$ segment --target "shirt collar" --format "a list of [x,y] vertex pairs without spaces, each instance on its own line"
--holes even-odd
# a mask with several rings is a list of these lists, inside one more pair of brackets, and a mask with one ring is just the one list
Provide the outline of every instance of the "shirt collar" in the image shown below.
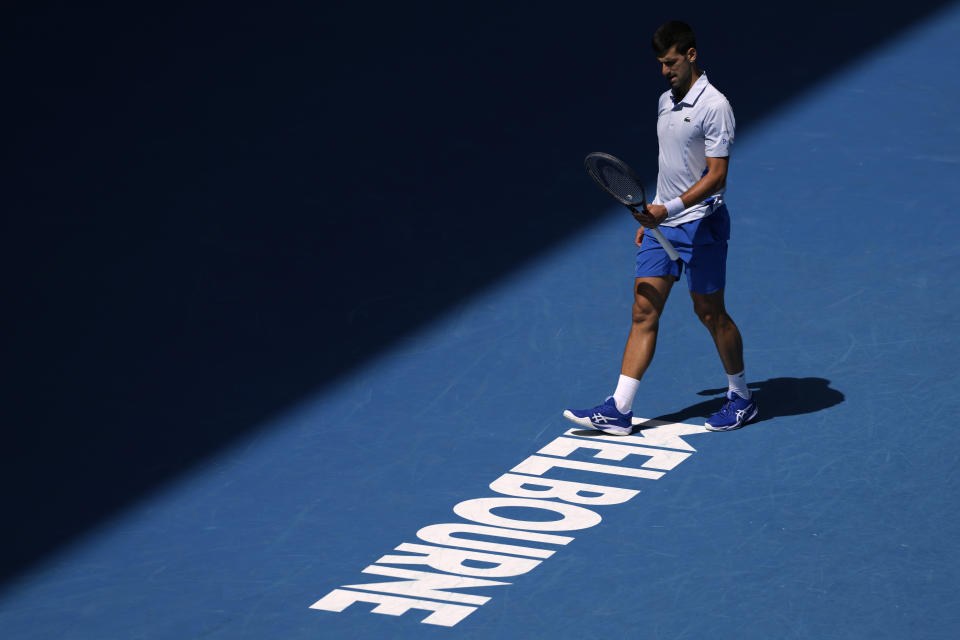
[[695,82],[684,97],[678,101],[676,100],[671,92],[670,96],[675,106],[676,106],[682,103],[688,106],[693,106],[708,84],[707,76],[704,71],[699,78]]

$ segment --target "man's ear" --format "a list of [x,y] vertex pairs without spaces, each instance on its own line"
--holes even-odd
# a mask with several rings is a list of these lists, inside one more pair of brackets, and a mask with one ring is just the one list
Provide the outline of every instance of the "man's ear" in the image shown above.
[[686,56],[689,62],[694,63],[697,57],[697,51],[695,48],[691,47],[687,52]]

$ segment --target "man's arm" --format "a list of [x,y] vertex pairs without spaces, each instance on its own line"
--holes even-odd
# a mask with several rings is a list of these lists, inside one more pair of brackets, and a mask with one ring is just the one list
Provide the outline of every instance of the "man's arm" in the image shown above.
[[[729,157],[711,157],[706,157],[707,171],[696,183],[680,196],[685,209],[701,202],[725,186],[726,179],[729,163]],[[643,211],[633,215],[643,227],[654,228],[660,225],[667,217],[667,210],[664,205],[648,204]]]

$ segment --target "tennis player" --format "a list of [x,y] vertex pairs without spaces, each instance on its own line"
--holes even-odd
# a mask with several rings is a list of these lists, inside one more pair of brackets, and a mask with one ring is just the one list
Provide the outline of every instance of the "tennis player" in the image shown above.
[[[705,422],[707,430],[726,431],[739,428],[758,416],[758,408],[746,383],[741,334],[725,308],[726,260],[731,221],[724,200],[730,148],[734,138],[735,121],[731,105],[698,67],[695,32],[684,22],[672,21],[657,28],[651,44],[670,88],[660,96],[658,111],[659,173],[655,200],[635,216],[641,226],[636,231],[637,256],[631,330],[626,343],[619,380],[613,395],[600,405],[588,410],[565,410],[564,416],[580,425],[595,428],[611,434],[625,435],[632,432],[632,405],[642,377],[654,357],[659,321],[673,284],[685,272],[695,312],[713,338],[729,381],[725,405]],[[680,260],[672,262],[661,245],[645,228],[658,228],[680,254]]]

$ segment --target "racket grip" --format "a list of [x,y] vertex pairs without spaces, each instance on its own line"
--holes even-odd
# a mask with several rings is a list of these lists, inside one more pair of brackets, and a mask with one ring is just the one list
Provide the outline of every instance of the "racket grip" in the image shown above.
[[653,228],[648,230],[650,230],[654,236],[664,249],[671,260],[676,261],[679,259],[679,255],[673,246],[666,237],[662,234],[658,228]]

